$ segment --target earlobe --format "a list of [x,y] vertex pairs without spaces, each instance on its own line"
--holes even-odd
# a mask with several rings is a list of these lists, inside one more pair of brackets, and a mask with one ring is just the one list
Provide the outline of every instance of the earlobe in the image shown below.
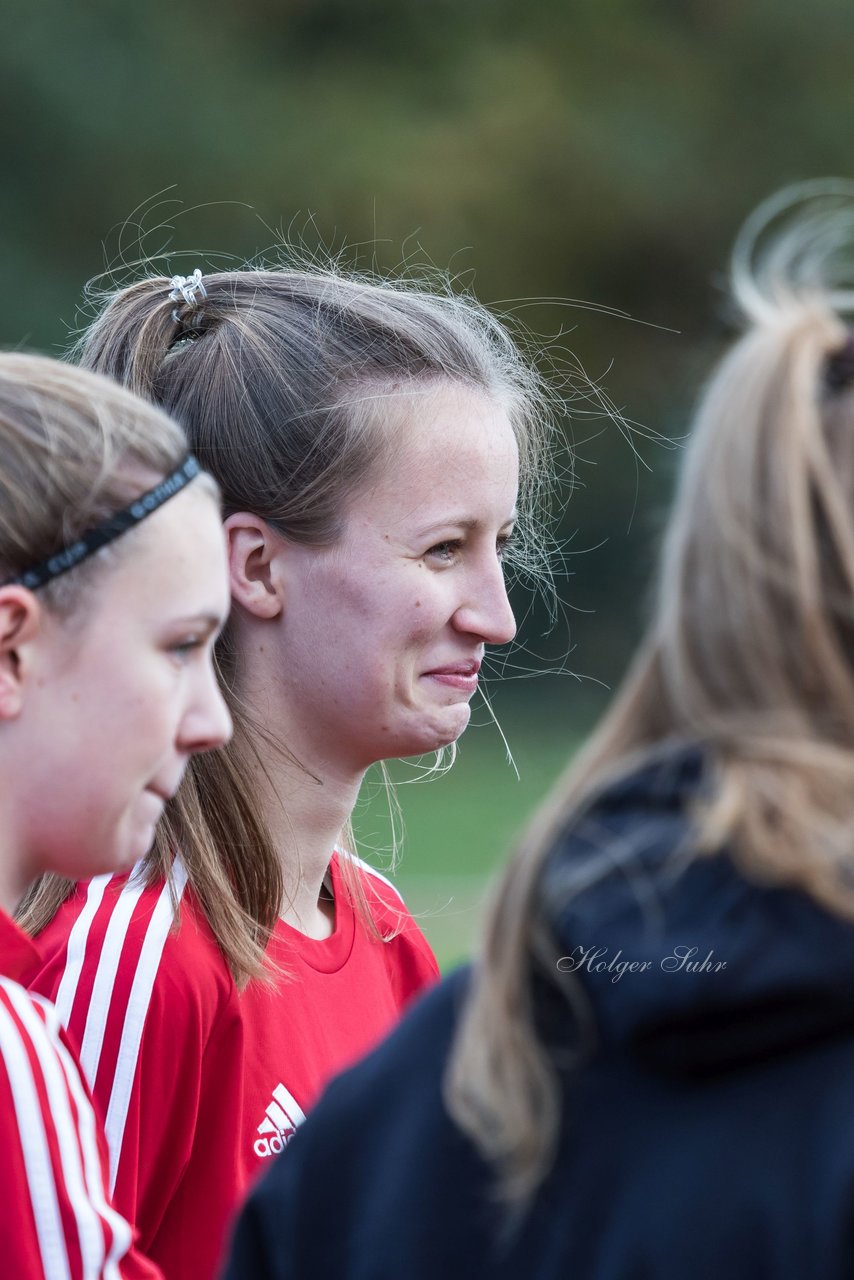
[[28,647],[41,628],[41,606],[31,592],[19,586],[0,587],[0,721],[15,719],[20,713],[23,702],[24,684],[28,669],[27,654]]
[[243,512],[228,516],[224,524],[227,543],[231,589],[233,600],[252,616],[261,619],[272,619],[280,615],[284,607],[284,589],[277,558],[285,540],[256,515]]

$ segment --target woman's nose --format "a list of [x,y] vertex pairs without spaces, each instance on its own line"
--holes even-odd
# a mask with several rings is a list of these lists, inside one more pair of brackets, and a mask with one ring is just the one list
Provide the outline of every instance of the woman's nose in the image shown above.
[[182,723],[180,747],[190,753],[197,753],[221,747],[230,739],[233,730],[232,719],[213,669],[209,666],[196,697],[189,708]]
[[508,596],[501,563],[496,559],[489,567],[471,577],[465,602],[460,605],[454,616],[454,623],[457,629],[476,636],[486,644],[497,645],[505,644],[512,640],[516,633],[516,622]]

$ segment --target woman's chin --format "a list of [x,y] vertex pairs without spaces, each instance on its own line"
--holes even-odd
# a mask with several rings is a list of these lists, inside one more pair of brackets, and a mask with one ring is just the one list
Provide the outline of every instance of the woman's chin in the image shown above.
[[130,839],[121,842],[121,847],[117,849],[111,866],[103,869],[119,874],[128,872],[143,858],[151,851],[154,843],[156,824],[146,824],[138,826]]
[[460,738],[469,724],[471,711],[467,701],[445,708],[443,715],[427,726],[423,726],[421,731],[407,749],[399,752],[400,757],[408,757],[430,754],[450,746]]

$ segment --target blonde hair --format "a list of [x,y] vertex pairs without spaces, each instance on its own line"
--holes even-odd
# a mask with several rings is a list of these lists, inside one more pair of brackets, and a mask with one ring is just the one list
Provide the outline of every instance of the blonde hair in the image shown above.
[[[541,810],[506,869],[490,912],[445,1084],[449,1111],[500,1173],[499,1185],[511,1200],[533,1193],[548,1168],[561,1107],[555,1067],[535,1026],[534,980],[551,981],[558,952],[550,927],[557,905],[542,892],[545,860],[601,789],[674,738],[703,743],[712,765],[711,794],[696,818],[693,851],[710,855],[726,846],[748,877],[797,887],[834,912],[854,919],[851,834],[854,817],[854,348],[845,319],[854,309],[854,185],[841,183],[784,193],[756,211],[737,240],[732,269],[732,291],[746,331],[718,366],[700,402],[663,548],[652,620],[640,652],[600,728]],[[579,1030],[591,1030],[581,986],[569,989]]]
[[[538,516],[549,468],[546,464],[548,422],[538,376],[504,325],[473,299],[402,284],[347,277],[334,270],[235,270],[204,276],[205,298],[175,305],[166,276],[146,278],[112,295],[80,343],[78,356],[86,367],[105,373],[172,412],[185,426],[194,452],[221,484],[226,513],[248,509],[297,543],[332,544],[342,531],[348,500],[394,447],[392,416],[384,411],[383,400],[445,380],[482,392],[506,408],[520,448],[521,472],[518,531],[513,554],[525,569],[544,561]],[[236,732],[228,748],[191,761],[179,794],[168,809],[147,864],[150,877],[170,876],[175,848],[238,984],[264,973],[264,951],[282,905],[283,887],[279,856],[257,808],[250,758],[260,741],[287,751],[268,727],[253,722],[234,690],[237,660],[232,633],[226,628],[216,654]],[[348,889],[367,928],[380,937],[355,866],[347,858],[341,867]]]
[[[150,484],[152,475],[161,478],[175,468],[187,454],[187,440],[179,425],[164,412],[134,396],[107,378],[40,356],[0,353],[0,582],[12,578],[63,548],[126,506]],[[38,591],[45,607],[71,620],[107,567],[117,568],[133,544],[134,532],[130,532]],[[24,928],[37,933],[67,894],[72,883],[52,874],[37,879],[17,908],[16,916]],[[215,496],[216,488],[208,476],[192,483],[204,483]]]
[[[41,356],[0,353],[0,582],[12,578],[53,554],[125,506],[141,493],[140,472],[162,476],[176,467],[187,452],[187,441],[180,427],[164,413],[123,390],[109,380]],[[130,540],[127,535],[39,590],[40,599],[50,608],[67,614],[76,607],[87,583],[124,550]]]

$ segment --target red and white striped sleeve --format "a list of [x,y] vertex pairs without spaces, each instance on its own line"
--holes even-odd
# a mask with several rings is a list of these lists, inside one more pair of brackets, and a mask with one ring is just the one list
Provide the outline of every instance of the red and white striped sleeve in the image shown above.
[[96,876],[85,888],[85,902],[68,935],[64,963],[54,997],[59,1016],[80,1049],[80,1060],[86,1077],[105,1113],[105,1129],[110,1155],[110,1186],[115,1187],[134,1089],[139,1087],[137,1076],[141,1044],[151,1004],[154,985],[167,938],[174,922],[173,891],[180,901],[186,885],[186,874],[180,863],[176,863],[173,890],[165,884],[150,888],[138,877]]
[[[109,1185],[115,1206],[138,1228],[140,1248],[160,1265],[167,1276],[213,1274],[229,1214],[242,1188],[238,1166],[242,1069],[241,1027],[234,983],[203,916],[186,890],[186,874],[177,863],[173,889],[162,883],[149,886],[139,877],[98,877],[81,885],[37,939],[45,963],[29,986],[55,1002],[104,1121],[109,1153]],[[181,924],[176,933],[173,892],[181,902]]]
[[0,978],[0,1141],[4,1157],[0,1166],[0,1242],[3,1274],[29,1280],[158,1280],[159,1270],[135,1251],[128,1222],[109,1204],[105,1144],[85,1085],[54,1008],[7,978]]

